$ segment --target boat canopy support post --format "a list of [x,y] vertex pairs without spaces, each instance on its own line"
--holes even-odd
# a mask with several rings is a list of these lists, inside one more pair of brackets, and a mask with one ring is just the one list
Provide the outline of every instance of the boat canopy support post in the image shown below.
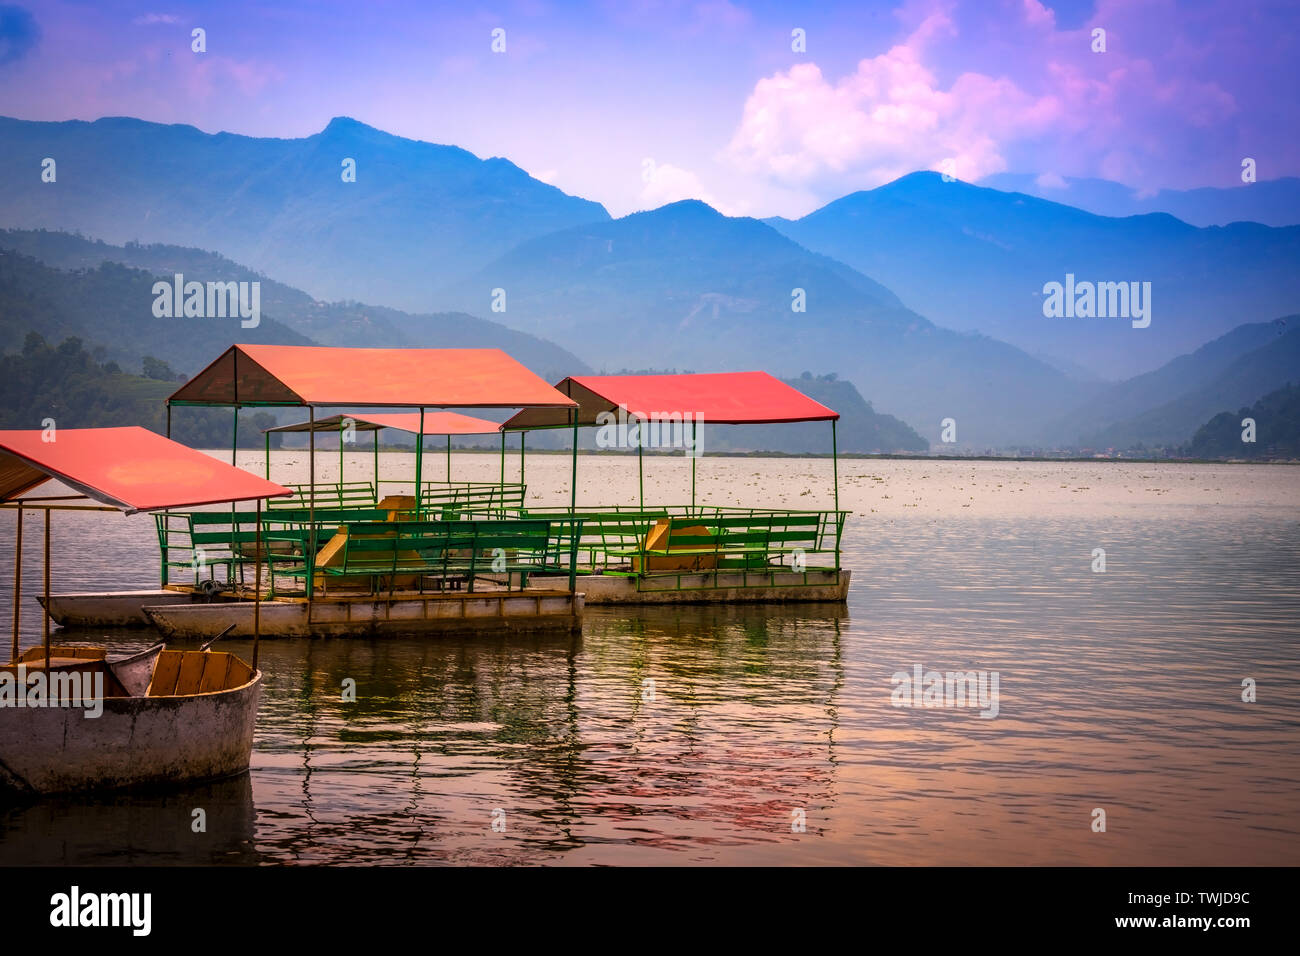
[[577,465],[578,455],[578,418],[576,409],[571,409],[570,414],[572,425],[572,456],[571,479],[571,493],[570,512],[572,516],[576,510]]
[[521,441],[520,448],[520,484],[525,485],[525,440],[526,432],[519,431]]
[[50,531],[51,521],[51,509],[47,507],[44,512],[44,558],[43,577],[44,603],[46,613],[43,616],[43,635],[45,671],[49,675],[51,649],[50,620],[49,610],[51,589],[50,584],[50,565],[51,543]]
[[451,463],[452,437],[449,433],[446,437],[446,480],[449,484],[451,480]]
[[22,561],[23,525],[24,516],[23,503],[19,499],[16,516],[15,554],[14,597],[12,647],[11,660],[16,661],[19,655],[21,591],[22,587]]
[[838,584],[841,564],[841,535],[842,529],[840,521],[838,489],[838,461],[836,427],[836,420],[831,418],[833,479],[834,505],[835,513],[834,518],[836,531],[835,560],[836,579]]
[[378,434],[379,436],[379,428],[372,430],[373,442],[373,460],[374,484],[377,502],[382,497],[380,490],[379,447]]
[[417,521],[421,520],[421,488],[424,428],[425,424],[425,407],[421,406],[419,412],[419,431],[416,437],[415,492],[416,508],[415,517]]
[[504,487],[505,481],[505,464],[506,442],[506,435],[503,430],[501,433],[500,460],[500,473],[499,484]]
[[270,453],[271,433],[268,431],[264,433],[265,442],[264,445],[265,469],[264,477],[269,481],[270,479]]
[[258,669],[260,634],[261,581],[262,561],[262,499],[257,499],[256,504],[255,559],[254,604],[253,614],[254,620],[254,629],[252,660],[252,668],[255,676]]
[[642,511],[645,507],[644,496],[643,450],[643,441],[642,424],[639,420],[637,429],[638,469],[639,501],[639,506]]
[[315,405],[309,405],[309,510],[309,528],[307,537],[309,552],[305,557],[307,564],[307,601],[310,606],[314,590],[314,565],[316,556],[317,534],[315,519],[315,499],[316,495],[315,480]]
[[694,514],[696,502],[696,462],[698,455],[697,423],[692,418],[691,429],[691,506],[692,514]]

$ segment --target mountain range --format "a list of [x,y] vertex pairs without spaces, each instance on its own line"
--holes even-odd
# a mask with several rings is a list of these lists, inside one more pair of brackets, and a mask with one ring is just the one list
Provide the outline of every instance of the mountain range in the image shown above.
[[[307,345],[381,341],[406,346],[502,347],[549,381],[591,371],[580,359],[550,342],[464,313],[413,315],[352,303],[324,303],[209,252],[160,244],[115,246],[59,232],[0,230],[0,352],[23,352],[8,386],[16,389],[0,416],[10,427],[42,419],[32,409],[44,408],[76,426],[123,422],[162,426],[161,399],[175,389],[175,373],[193,374],[233,341]],[[236,320],[157,318],[152,311],[152,283],[177,271],[228,281],[260,281],[266,313],[257,329],[242,329]],[[840,449],[847,452],[924,452],[929,444],[901,420],[875,411],[848,381],[808,375],[794,385],[840,412]],[[830,450],[825,426],[798,424],[719,429],[707,439],[715,450],[773,450],[820,453]],[[202,440],[230,426],[203,419],[185,422],[190,436]],[[538,448],[567,443],[567,432],[549,444],[544,433],[533,441]],[[41,367],[69,381],[39,383]],[[59,345],[32,347],[32,332]],[[41,356],[70,356],[56,364]],[[143,379],[120,371],[145,371]],[[103,398],[115,389],[122,393],[117,399]]]
[[[359,300],[415,312],[432,311],[436,286],[486,263],[527,238],[580,223],[610,218],[601,204],[570,196],[536,179],[505,159],[480,159],[465,150],[396,137],[347,118],[336,118],[320,133],[301,139],[276,139],[204,133],[191,126],[156,124],[129,118],[106,118],[91,122],[32,122],[0,117],[0,200],[5,226],[80,231],[111,243],[163,243],[211,249],[325,300]],[[55,159],[55,182],[40,180],[43,159]],[[344,181],[346,159],[355,162],[355,182]]]
[[[1028,195],[918,173],[838,200],[798,220],[730,218],[695,200],[612,220],[601,206],[537,181],[509,162],[389,135],[344,117],[300,140],[257,139],[122,118],[47,124],[0,118],[0,225],[16,228],[1,235],[16,312],[0,319],[8,345],[46,309],[53,310],[47,338],[74,333],[125,353],[149,275],[262,282],[264,339],[362,345],[499,345],[548,378],[628,367],[763,368],[786,378],[830,373],[946,451],[1190,438],[1195,400],[1143,424],[1139,417],[1200,390],[1236,402],[1240,389],[1212,386],[1237,361],[1269,380],[1286,351],[1256,327],[1295,311],[1300,227],[1288,225],[1289,181],[1197,193],[1201,216],[1252,206],[1262,194],[1274,196],[1276,227],[1250,223],[1197,227],[1162,213],[1113,218]],[[1082,282],[1151,282],[1151,325],[1134,329],[1127,318],[1045,318],[1044,290],[1069,274]],[[212,352],[203,329],[158,346],[181,372]],[[93,303],[110,287],[130,301],[102,319]],[[1066,188],[1101,195],[1113,184],[1067,180]],[[942,421],[952,418],[958,432],[950,450],[939,445]],[[224,342],[257,340],[234,325],[217,331]],[[40,181],[41,157],[57,159],[56,182]],[[62,272],[41,277],[23,255]],[[339,174],[355,161],[355,183]]]
[[[48,338],[76,335],[113,346],[112,356],[125,367],[138,368],[145,340],[179,371],[191,375],[231,342],[274,342],[280,344],[362,345],[378,347],[501,347],[548,381],[591,370],[581,359],[549,341],[464,313],[413,314],[354,302],[325,302],[211,252],[161,244],[116,246],[79,236],[44,230],[0,230],[0,247],[76,277],[86,273],[103,276],[107,262],[136,273],[133,285],[110,293],[102,289],[67,308],[54,308],[39,326],[32,326],[32,316],[0,315],[0,336],[12,346],[30,326],[43,328]],[[155,277],[171,278],[177,273],[209,281],[260,281],[263,328],[244,331],[236,321],[196,320],[161,322],[153,317],[151,285]],[[76,284],[59,275],[41,273],[27,277],[25,296]],[[130,320],[106,330],[93,302],[103,302]]]
[[[905,304],[940,324],[960,330],[977,330],[1030,351],[1063,357],[1111,380],[1141,374],[1244,323],[1292,313],[1300,296],[1300,226],[1272,227],[1249,223],[1197,228],[1162,212],[1116,219],[1026,195],[979,187],[932,173],[915,173],[873,190],[853,193],[797,220],[771,219],[766,221],[805,247],[833,257],[867,275],[883,278]],[[1045,285],[1068,282],[1150,283],[1150,326],[1136,329],[1131,318],[1045,317]]]
[[1239,182],[1229,187],[1205,187],[1187,190],[1164,189],[1145,194],[1117,182],[1094,178],[1043,177],[1025,174],[999,173],[980,179],[978,184],[1006,192],[1015,192],[1070,205],[1102,216],[1123,217],[1155,213],[1166,213],[1194,226],[1226,225],[1235,222],[1253,222],[1271,226],[1300,225],[1300,178],[1290,177],[1246,183]]

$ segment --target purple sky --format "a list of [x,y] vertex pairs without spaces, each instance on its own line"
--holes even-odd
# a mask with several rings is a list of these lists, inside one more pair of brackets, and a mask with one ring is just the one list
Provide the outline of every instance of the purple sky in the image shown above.
[[[601,201],[616,215],[693,196],[735,215],[799,215],[855,189],[873,187],[915,169],[948,169],[966,181],[1004,170],[1054,178],[1095,175],[1145,189],[1238,185],[1243,157],[1255,158],[1260,180],[1300,174],[1296,64],[1300,54],[1300,4],[1100,0],[867,3],[784,4],[731,1],[550,3],[534,0],[485,5],[420,2],[198,3],[42,2],[0,5],[0,114],[42,121],[120,115],[260,136],[298,137],[318,132],[334,115],[347,115],[396,134],[464,147],[481,156],[503,156],[571,193]],[[207,30],[207,53],[190,51],[190,30]],[[491,52],[492,29],[505,29],[506,52]],[[1106,30],[1106,53],[1092,52],[1094,28]],[[793,29],[806,31],[806,53],[791,50]]]

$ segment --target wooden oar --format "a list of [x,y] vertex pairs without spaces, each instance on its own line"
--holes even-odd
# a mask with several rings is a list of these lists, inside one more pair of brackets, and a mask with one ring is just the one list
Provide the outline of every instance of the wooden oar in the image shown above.
[[232,623],[208,641],[201,645],[200,650],[205,651],[209,650],[211,646],[231,632],[237,625]]

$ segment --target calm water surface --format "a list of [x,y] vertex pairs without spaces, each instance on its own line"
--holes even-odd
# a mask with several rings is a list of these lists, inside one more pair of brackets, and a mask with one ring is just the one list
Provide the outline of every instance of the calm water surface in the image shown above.
[[[1300,864],[1300,467],[851,460],[841,463],[841,506],[853,509],[844,556],[855,575],[847,607],[589,609],[581,638],[280,641],[262,645],[267,680],[249,776],[179,793],[57,800],[0,809],[0,862],[727,864]],[[149,587],[157,577],[152,519],[65,513],[54,518],[55,590]],[[699,499],[714,503],[829,507],[829,460],[703,459]],[[923,668],[1000,673],[999,716],[982,720],[975,709],[904,709],[891,705],[891,674]],[[635,461],[591,456],[580,463],[580,503],[636,503]],[[647,459],[646,501],[679,502],[689,497],[689,466],[680,459]],[[535,504],[567,504],[568,458],[538,455],[527,460]],[[455,477],[489,480],[499,475],[495,456],[456,454]],[[24,566],[29,591],[39,579],[39,517],[28,517]],[[0,582],[12,582],[14,515],[0,514]],[[62,634],[131,649],[151,642],[144,632]],[[301,453],[278,452],[272,477],[296,481],[304,470]],[[25,597],[23,646],[39,643],[39,614]],[[411,456],[383,455],[385,475],[405,476]],[[192,808],[208,811],[208,834],[190,832]],[[369,455],[348,461],[348,477],[369,477]],[[1257,681],[1258,702],[1241,702],[1243,678]],[[1093,808],[1106,810],[1107,832],[1091,831]],[[351,677],[360,699],[344,704],[339,689]],[[1106,573],[1092,572],[1094,548],[1106,549]],[[0,621],[13,615],[6,592]]]

